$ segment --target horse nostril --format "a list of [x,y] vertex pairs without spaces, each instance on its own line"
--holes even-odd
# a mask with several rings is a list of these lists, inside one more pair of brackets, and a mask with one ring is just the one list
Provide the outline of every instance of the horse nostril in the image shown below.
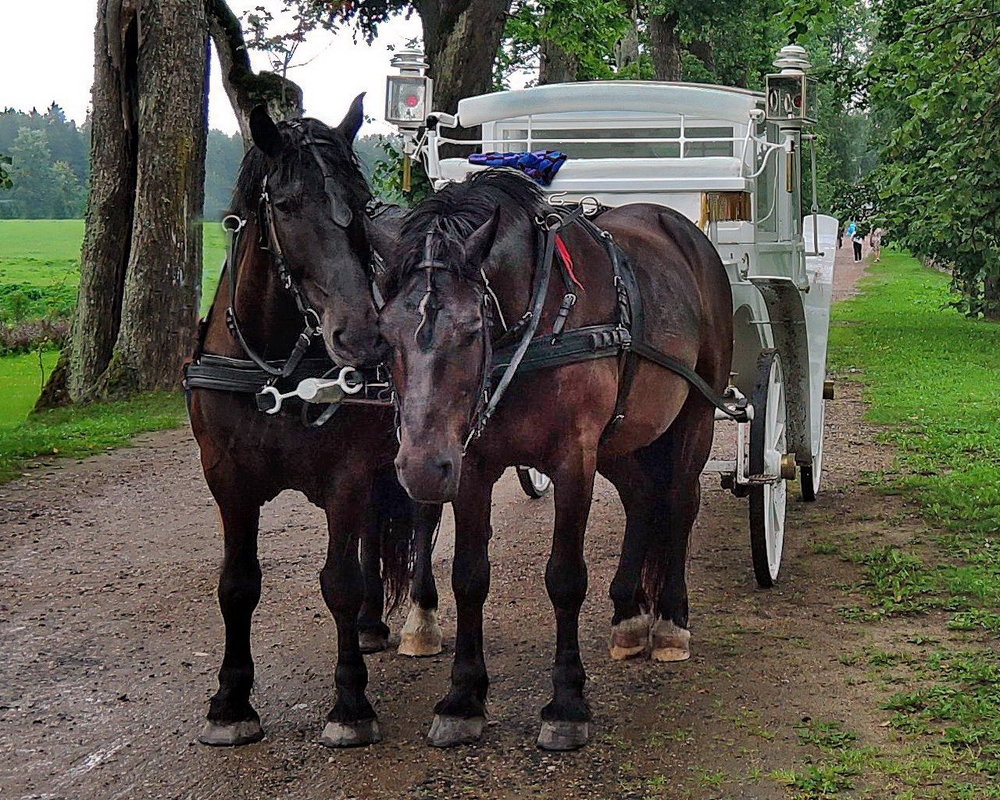
[[450,482],[453,476],[455,468],[455,464],[453,459],[446,457],[439,457],[435,463],[438,468],[442,473],[442,477],[445,482]]

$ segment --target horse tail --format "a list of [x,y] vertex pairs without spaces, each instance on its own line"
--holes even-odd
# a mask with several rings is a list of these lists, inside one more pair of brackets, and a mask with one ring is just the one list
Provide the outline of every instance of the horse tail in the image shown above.
[[399,482],[393,467],[376,475],[372,498],[376,517],[376,531],[378,536],[387,615],[397,608],[407,595],[413,566],[415,519],[415,504],[409,497]]

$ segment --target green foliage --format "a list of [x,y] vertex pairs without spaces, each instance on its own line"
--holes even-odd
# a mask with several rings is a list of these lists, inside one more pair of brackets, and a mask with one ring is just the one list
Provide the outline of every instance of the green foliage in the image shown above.
[[8,190],[12,188],[13,184],[10,176],[8,167],[13,163],[10,157],[0,152],[0,190]]
[[11,167],[9,175],[11,188],[3,193],[0,215],[7,218],[67,218],[78,217],[82,212],[84,193],[79,180],[67,162],[53,160],[45,130],[34,130],[23,126],[11,146]]
[[398,137],[380,136],[375,142],[380,155],[371,170],[369,178],[373,193],[382,202],[408,207],[417,204],[431,193],[431,185],[421,165],[417,162],[411,162],[411,187],[408,192],[403,190],[404,157]]
[[1000,39],[997,35],[1000,10],[995,2],[983,4],[982,0],[927,0],[904,4],[885,0],[882,11],[882,25],[869,67],[870,94],[884,141],[878,178],[884,217],[896,241],[920,256],[951,267],[962,299],[960,306],[967,314],[1000,318],[1000,157],[1000,105],[997,101],[997,76],[1000,72]]

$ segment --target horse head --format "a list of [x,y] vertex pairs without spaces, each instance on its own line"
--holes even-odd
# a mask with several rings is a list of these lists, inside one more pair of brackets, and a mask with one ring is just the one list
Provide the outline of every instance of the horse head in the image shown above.
[[365,226],[365,206],[372,197],[351,146],[362,122],[362,95],[358,95],[340,125],[331,128],[316,120],[307,118],[275,123],[261,105],[251,112],[250,125],[255,147],[248,153],[236,188],[250,215],[255,215],[261,244],[270,251],[284,286],[292,291],[300,310],[307,319],[312,312],[322,329],[324,343],[331,358],[340,363],[355,366],[379,360],[376,314],[371,291],[371,249]]
[[457,495],[464,450],[480,422],[492,369],[492,330],[502,316],[490,280],[496,270],[505,264],[530,262],[534,244],[517,223],[521,219],[529,228],[538,197],[537,189],[520,176],[504,176],[498,180],[482,172],[465,183],[449,186],[420,205],[406,219],[396,251],[398,262],[379,321],[380,331],[391,349],[389,364],[399,404],[400,446],[395,464],[401,482],[413,499],[424,502],[448,502]]

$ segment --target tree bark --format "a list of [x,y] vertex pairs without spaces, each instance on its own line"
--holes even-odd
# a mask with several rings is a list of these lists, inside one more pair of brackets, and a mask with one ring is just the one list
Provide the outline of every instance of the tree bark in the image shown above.
[[245,147],[249,149],[251,142],[249,123],[250,112],[257,104],[265,104],[272,119],[279,120],[301,117],[303,113],[303,101],[301,87],[285,77],[271,72],[255,73],[252,69],[240,21],[231,10],[225,0],[206,0],[209,29],[219,58],[224,87],[237,119]]
[[678,24],[680,19],[675,11],[670,13],[650,16],[648,26],[655,79],[659,81],[678,81],[682,79],[682,49]]
[[81,261],[81,272],[78,301],[67,355],[51,377],[38,405],[44,407],[89,399],[93,387],[110,362],[120,323],[125,275],[132,235],[132,210],[136,179],[138,22],[134,3],[120,0],[99,0],[97,25],[95,31],[95,77],[92,93],[91,180]]
[[[511,0],[423,0],[414,4],[421,16],[426,57],[429,65],[428,73],[434,81],[434,106],[438,110],[454,114],[460,99],[488,92],[493,86],[493,66],[499,47]],[[456,138],[478,138],[478,128],[466,130],[460,129],[448,133]],[[468,148],[441,147],[441,156],[467,155]]]
[[121,321],[112,359],[97,388],[101,395],[116,397],[149,390],[177,390],[181,365],[189,351],[200,299],[202,229],[200,219],[204,190],[204,165],[207,124],[208,32],[204,0],[139,0],[141,27],[138,85],[141,100],[137,122],[139,141],[131,250],[125,279]]
[[567,52],[553,41],[549,40],[543,40],[541,46],[541,55],[538,85],[571,82],[576,81],[579,68],[579,58]]

